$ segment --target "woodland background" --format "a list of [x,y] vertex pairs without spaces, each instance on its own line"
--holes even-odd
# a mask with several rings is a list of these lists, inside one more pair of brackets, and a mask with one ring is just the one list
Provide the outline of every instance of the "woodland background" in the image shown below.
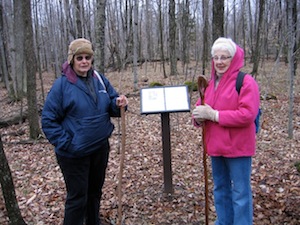
[[[245,72],[251,73],[260,85],[263,113],[262,128],[257,137],[257,154],[253,162],[253,183],[255,207],[255,224],[299,224],[300,187],[299,174],[300,121],[299,116],[299,75],[297,68],[299,53],[299,17],[298,13],[299,1],[249,0],[216,1],[176,0],[141,1],[135,0],[96,0],[92,1],[80,0],[49,1],[45,0],[1,0],[0,11],[0,68],[1,124],[0,179],[3,196],[0,200],[0,224],[60,224],[63,217],[64,186],[60,171],[55,159],[53,148],[43,136],[40,126],[40,114],[45,97],[55,79],[60,73],[60,66],[66,60],[68,44],[77,37],[85,37],[93,42],[96,54],[94,66],[108,77],[119,92],[127,95],[131,104],[126,115],[126,152],[123,191],[123,224],[204,224],[204,202],[203,169],[201,165],[201,131],[191,127],[190,113],[177,113],[171,116],[171,130],[174,195],[170,198],[163,194],[161,134],[159,115],[140,116],[139,90],[155,82],[170,85],[182,84],[187,81],[195,81],[200,74],[210,74],[210,46],[218,36],[230,37],[245,49]],[[101,209],[103,220],[112,224],[117,224],[117,204],[116,189],[118,182],[120,139],[119,119],[114,119],[116,129],[111,139],[112,149]],[[210,220],[214,218],[213,199],[210,195]],[[198,95],[190,91],[191,105],[195,102]],[[213,186],[210,179],[210,191]]]

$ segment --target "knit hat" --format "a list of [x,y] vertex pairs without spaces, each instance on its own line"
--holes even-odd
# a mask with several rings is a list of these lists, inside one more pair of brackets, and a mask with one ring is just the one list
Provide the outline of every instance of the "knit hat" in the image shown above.
[[229,38],[219,37],[214,43],[212,47],[211,52],[212,56],[214,56],[215,51],[220,50],[227,50],[232,58],[235,55],[236,51],[236,44]]
[[93,55],[94,53],[91,42],[88,40],[84,38],[79,38],[72,41],[69,46],[68,55],[68,59],[67,57],[68,64],[71,64],[74,56],[80,54],[86,54]]

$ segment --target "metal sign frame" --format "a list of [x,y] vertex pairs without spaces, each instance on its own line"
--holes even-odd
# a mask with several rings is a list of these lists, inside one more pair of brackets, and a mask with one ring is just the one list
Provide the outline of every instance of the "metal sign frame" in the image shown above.
[[185,85],[181,85],[179,86],[168,86],[149,88],[145,88],[141,89],[141,114],[155,114],[160,113],[161,115],[162,140],[163,154],[164,185],[164,192],[167,194],[173,194],[172,173],[171,154],[170,123],[169,114],[173,112],[190,112],[190,100],[188,91],[188,87]]

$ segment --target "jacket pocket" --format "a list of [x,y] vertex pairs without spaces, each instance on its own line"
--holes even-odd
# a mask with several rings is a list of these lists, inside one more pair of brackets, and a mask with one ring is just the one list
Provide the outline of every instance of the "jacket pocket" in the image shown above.
[[101,141],[109,137],[112,132],[114,127],[110,120],[109,113],[99,115],[86,117],[76,119],[76,127],[74,131],[74,134],[70,148],[71,147],[70,151],[74,153],[79,155],[89,153],[94,151],[98,148]]
[[232,138],[229,129],[218,125],[213,123],[210,123],[206,128],[206,135],[207,151],[210,156],[228,156],[232,154]]

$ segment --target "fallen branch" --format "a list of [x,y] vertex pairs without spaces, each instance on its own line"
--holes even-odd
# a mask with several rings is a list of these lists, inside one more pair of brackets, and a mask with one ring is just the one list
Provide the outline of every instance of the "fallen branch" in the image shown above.
[[28,114],[26,110],[22,115],[22,117],[20,114],[12,115],[10,117],[2,119],[0,119],[0,128],[8,127],[9,126],[24,123],[27,118]]

